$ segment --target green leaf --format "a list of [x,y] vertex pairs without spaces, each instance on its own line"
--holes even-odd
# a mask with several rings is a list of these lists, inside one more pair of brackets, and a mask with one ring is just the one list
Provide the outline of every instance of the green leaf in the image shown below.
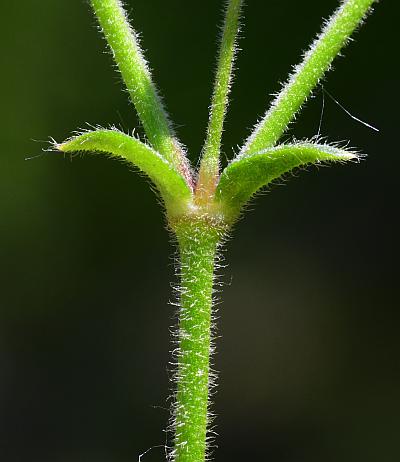
[[242,207],[258,190],[295,168],[309,164],[318,164],[322,162],[342,162],[358,158],[356,154],[339,148],[328,145],[305,142],[293,144],[281,145],[252,154],[244,156],[239,156],[227,166],[221,175],[217,189],[215,199],[221,206],[228,220],[235,220],[239,214]]
[[169,212],[177,211],[191,199],[192,193],[190,188],[181,174],[177,172],[173,166],[158,153],[148,146],[140,141],[134,138],[116,130],[110,130],[103,129],[89,132],[88,132],[70,139],[61,144],[57,144],[56,147],[59,151],[66,152],[85,152],[109,154],[111,156],[123,159],[134,165],[147,175],[160,191]]

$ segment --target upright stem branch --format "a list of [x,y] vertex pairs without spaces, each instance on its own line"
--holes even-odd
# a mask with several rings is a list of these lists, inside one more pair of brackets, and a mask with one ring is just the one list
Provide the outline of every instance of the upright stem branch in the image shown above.
[[180,315],[179,326],[179,344],[176,399],[173,418],[175,434],[173,456],[174,462],[203,462],[206,454],[206,437],[207,425],[209,421],[208,412],[210,381],[210,356],[211,346],[212,302],[215,254],[221,233],[208,223],[197,222],[184,224],[176,230],[180,249],[181,269]]
[[228,98],[232,76],[233,65],[236,49],[236,39],[239,26],[239,18],[242,0],[230,0],[227,4],[225,19],[219,53],[217,69],[215,80],[214,89],[210,110],[210,115],[207,133],[199,175],[198,189],[202,190],[206,194],[212,194],[218,178],[219,168],[219,159],[222,133],[228,102]]
[[297,112],[303,104],[319,81],[330,67],[332,62],[363,18],[375,0],[345,0],[326,24],[321,33],[304,56],[303,62],[295,68],[295,71],[274,101],[264,117],[251,135],[240,152],[246,155],[260,151],[274,145],[282,135]]
[[154,149],[159,152],[180,171],[190,184],[189,169],[184,155],[175,137],[161,100],[151,77],[150,71],[145,60],[136,35],[134,31],[130,26],[120,0],[91,0],[92,5],[107,41],[112,51],[114,57],[148,138]]

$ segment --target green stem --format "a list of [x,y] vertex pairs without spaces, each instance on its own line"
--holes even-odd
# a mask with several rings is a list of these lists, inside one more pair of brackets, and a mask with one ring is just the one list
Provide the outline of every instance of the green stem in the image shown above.
[[242,149],[240,153],[251,154],[272,146],[278,141],[297,112],[303,104],[319,81],[330,67],[333,60],[348,40],[350,36],[362,20],[375,0],[348,0],[343,2],[327,23],[319,36],[314,42],[304,57],[304,61],[296,67],[294,73],[278,95],[262,120],[257,126]]
[[242,2],[242,0],[229,0],[226,10],[225,19],[221,41],[213,96],[211,104],[207,136],[203,150],[203,154],[200,168],[198,188],[203,189],[207,194],[212,194],[214,191],[219,172],[219,159],[223,126],[228,103],[228,98],[236,49],[236,39],[239,26],[239,18]]
[[206,434],[209,417],[208,413],[210,381],[210,353],[211,349],[212,303],[214,268],[216,250],[221,237],[221,232],[209,223],[201,222],[191,222],[178,226],[176,230],[180,250],[181,266],[181,279],[178,362],[176,400],[174,410],[174,428],[175,434],[173,456],[174,462],[204,462],[206,453]]
[[189,170],[186,159],[178,142],[175,137],[161,100],[152,81],[150,72],[134,31],[130,26],[120,0],[90,0],[104,34],[111,49],[114,57],[148,138],[154,149],[162,154],[169,161],[188,179],[190,185]]

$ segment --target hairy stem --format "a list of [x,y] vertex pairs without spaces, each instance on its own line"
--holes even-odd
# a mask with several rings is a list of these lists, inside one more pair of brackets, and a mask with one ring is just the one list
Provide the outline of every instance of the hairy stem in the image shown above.
[[209,223],[191,222],[178,227],[176,231],[179,243],[181,263],[181,282],[180,305],[178,362],[176,399],[174,409],[173,420],[175,436],[174,441],[173,458],[174,462],[204,462],[206,453],[206,433],[209,420],[208,413],[210,381],[210,354],[211,348],[212,300],[215,256],[217,247],[222,234]]
[[236,39],[239,26],[239,18],[242,0],[230,0],[227,4],[225,19],[221,41],[213,96],[211,104],[209,121],[207,135],[204,147],[199,176],[198,189],[202,190],[209,194],[213,194],[219,172],[219,159],[222,133],[225,116],[226,113],[236,47]]
[[162,154],[169,161],[188,179],[189,170],[186,164],[186,159],[174,135],[162,102],[152,81],[150,72],[140,47],[136,34],[129,24],[120,0],[90,0],[106,39],[112,51],[114,57],[148,138],[154,149]]
[[262,120],[248,139],[242,149],[241,153],[250,154],[272,146],[276,143],[318,82],[329,68],[333,60],[346,43],[350,36],[362,20],[375,0],[345,0],[326,24],[318,38],[314,42],[306,54],[302,63],[296,67],[294,73],[278,95]]

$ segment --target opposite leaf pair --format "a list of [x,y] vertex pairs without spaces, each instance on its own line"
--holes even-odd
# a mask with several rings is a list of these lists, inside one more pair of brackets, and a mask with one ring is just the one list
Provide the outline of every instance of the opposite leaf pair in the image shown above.
[[[218,182],[214,197],[209,198],[208,209],[223,214],[222,219],[228,226],[239,216],[241,208],[245,205],[258,190],[295,168],[308,164],[314,164],[322,162],[339,162],[358,158],[354,153],[328,145],[304,142],[293,144],[279,145],[253,154],[239,155],[223,170]],[[167,213],[171,220],[185,214],[196,204],[196,195],[181,173],[159,153],[137,139],[116,130],[98,130],[82,134],[56,146],[62,152],[93,152],[106,153],[129,162],[146,174],[157,187],[164,201]]]
[[306,142],[276,146],[277,142],[315,86],[329,68],[332,61],[365,15],[373,0],[345,0],[326,25],[271,106],[245,143],[238,155],[221,173],[219,161],[224,120],[228,102],[242,0],[230,0],[227,5],[207,134],[198,173],[193,173],[183,148],[175,135],[153,82],[135,33],[131,28],[119,0],[92,0],[92,4],[137,111],[147,137],[149,145],[116,130],[98,130],[82,134],[56,146],[61,152],[101,152],[127,160],[146,174],[157,187],[165,203],[168,219],[171,225],[185,215],[207,214],[228,226],[237,219],[241,209],[257,190],[296,167],[326,161],[343,161],[356,158],[355,154],[329,145]]

